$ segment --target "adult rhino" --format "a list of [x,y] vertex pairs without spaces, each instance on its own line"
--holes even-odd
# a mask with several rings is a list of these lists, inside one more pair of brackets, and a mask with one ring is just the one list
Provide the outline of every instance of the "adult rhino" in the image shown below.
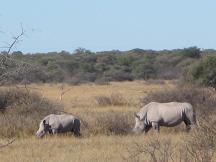
[[183,122],[185,123],[187,130],[190,130],[191,126],[192,125],[196,124],[196,118],[195,113],[191,104],[187,103],[173,102],[165,103],[151,102],[143,107],[138,113],[135,113],[135,126],[132,132],[139,133],[143,132],[147,133],[152,127],[159,132],[160,128],[160,126],[164,126],[171,127],[175,126]]
[[73,132],[75,136],[80,136],[80,122],[79,118],[75,117],[76,116],[65,114],[60,115],[52,114],[51,114],[42,119],[42,120],[40,123],[38,131],[36,132],[36,136],[39,137],[43,137],[46,133],[53,134],[60,133]]

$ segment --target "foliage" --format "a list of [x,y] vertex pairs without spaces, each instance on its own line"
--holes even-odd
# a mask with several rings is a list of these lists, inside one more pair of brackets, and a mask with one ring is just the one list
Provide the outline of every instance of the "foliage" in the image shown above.
[[185,81],[198,84],[201,85],[210,86],[216,88],[216,56],[207,56],[200,60],[201,61],[196,62],[190,66],[190,67],[185,70],[184,77]]
[[144,56],[144,58],[133,63],[133,73],[136,77],[138,79],[146,79],[144,80],[151,78],[155,78],[156,74],[156,68],[154,67],[152,58],[147,57],[145,58]]
[[200,58],[201,56],[201,52],[199,48],[195,47],[189,47],[191,48],[186,48],[181,51],[180,54],[181,54],[187,57],[196,58]]
[[[146,80],[151,79],[178,79],[182,75],[182,71],[188,67],[193,62],[199,62],[201,55],[200,49],[193,47],[184,49],[178,50],[169,50],[157,51],[137,49],[122,52],[117,50],[111,51],[99,52],[95,53],[80,47],[73,52],[75,53],[70,53],[66,51],[45,53],[25,54],[19,51],[15,52],[11,55],[13,62],[6,62],[4,68],[3,66],[0,72],[0,76],[8,75],[4,79],[0,79],[2,84],[15,83],[21,83],[24,81],[28,83],[35,82],[74,82],[75,79],[78,83],[87,82],[93,82],[97,80],[110,81],[121,81],[138,79],[142,79]],[[18,61],[26,64],[24,67],[20,66],[19,71],[13,74],[9,71],[16,71],[16,62]],[[5,55],[3,51],[0,55],[1,56]]]

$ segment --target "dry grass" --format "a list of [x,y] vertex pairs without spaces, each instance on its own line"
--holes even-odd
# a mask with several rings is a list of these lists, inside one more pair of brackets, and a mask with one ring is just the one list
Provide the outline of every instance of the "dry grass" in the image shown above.
[[124,98],[122,94],[118,93],[113,93],[109,96],[97,96],[95,97],[96,103],[100,106],[125,106],[130,105],[130,101],[129,103],[128,100]]
[[[80,161],[85,162],[98,162],[111,161],[115,162],[124,161],[129,155],[128,149],[132,147],[134,143],[145,143],[153,138],[158,138],[158,135],[154,131],[150,131],[147,136],[141,135],[133,135],[126,131],[130,130],[134,123],[133,113],[139,110],[141,98],[151,92],[171,89],[176,86],[166,80],[162,85],[158,84],[152,84],[141,81],[137,81],[133,82],[114,82],[109,85],[92,85],[88,84],[76,86],[62,85],[59,84],[55,85],[44,84],[38,85],[33,84],[28,86],[30,91],[37,91],[50,100],[61,102],[65,105],[65,110],[80,117],[87,124],[83,125],[81,131],[83,135],[80,139],[69,135],[65,136],[47,136],[43,139],[36,139],[32,133],[32,136],[18,138],[14,143],[5,148],[0,150],[0,160],[6,162],[59,162],[69,162],[71,161],[76,162]],[[95,101],[95,97],[100,96],[110,96],[114,93],[118,93],[130,104],[120,105],[98,105]],[[183,141],[187,138],[188,134],[182,131],[169,133],[169,129],[162,128],[159,138],[169,138],[174,143],[179,143]],[[68,90],[63,96],[61,101],[59,101],[59,97],[62,92]],[[5,143],[8,139],[0,139],[0,143]],[[123,121],[118,125],[116,124],[118,120]],[[107,123],[108,126],[104,127]]]
[[59,112],[55,109],[61,110],[61,106],[43,98],[41,98],[39,94],[13,88],[9,88],[11,89],[4,90],[0,89],[0,102],[1,100],[0,109],[0,120],[1,126],[0,137],[11,137],[28,136],[34,134],[35,128],[38,127],[38,124],[43,117],[49,114],[53,113],[57,113]]
[[[129,156],[128,148],[134,144],[135,142],[144,143],[148,142],[148,139],[153,137],[157,138],[156,135],[148,135],[147,137],[143,136],[109,136],[101,135],[99,136],[94,136],[86,138],[82,138],[78,139],[74,137],[59,137],[45,138],[41,140],[33,137],[25,139],[20,139],[8,147],[1,150],[0,157],[1,161],[8,162],[41,162],[104,162],[108,161],[117,162],[125,161],[124,159]],[[185,135],[179,134],[180,135],[170,136],[168,138],[172,138],[174,142],[178,142]],[[163,138],[166,137],[162,134]]]

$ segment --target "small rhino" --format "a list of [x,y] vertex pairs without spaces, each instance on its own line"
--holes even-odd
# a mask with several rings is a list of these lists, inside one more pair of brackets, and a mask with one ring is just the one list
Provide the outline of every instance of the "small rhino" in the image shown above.
[[73,132],[75,136],[80,136],[80,126],[81,124],[80,119],[72,115],[65,114],[59,115],[54,114],[50,114],[44,118],[43,119],[40,123],[38,131],[36,132],[36,136],[40,138],[44,136],[47,133],[51,134],[64,133],[69,132]]

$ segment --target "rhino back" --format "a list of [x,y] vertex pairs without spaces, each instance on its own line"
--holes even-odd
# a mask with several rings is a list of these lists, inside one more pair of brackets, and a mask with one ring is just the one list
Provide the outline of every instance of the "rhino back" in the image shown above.
[[184,115],[191,113],[189,114],[192,115],[193,115],[193,111],[192,106],[188,103],[171,102],[169,103],[157,103],[151,104],[151,105],[148,109],[147,116],[148,120],[152,122],[152,121],[159,122],[163,125],[171,126],[177,124],[178,124],[183,121]]
[[55,115],[50,117],[49,120],[49,124],[51,125],[52,129],[55,129],[59,131],[57,132],[62,132],[71,131],[73,128],[74,120],[77,118],[71,115],[62,114],[64,115],[62,115]]

